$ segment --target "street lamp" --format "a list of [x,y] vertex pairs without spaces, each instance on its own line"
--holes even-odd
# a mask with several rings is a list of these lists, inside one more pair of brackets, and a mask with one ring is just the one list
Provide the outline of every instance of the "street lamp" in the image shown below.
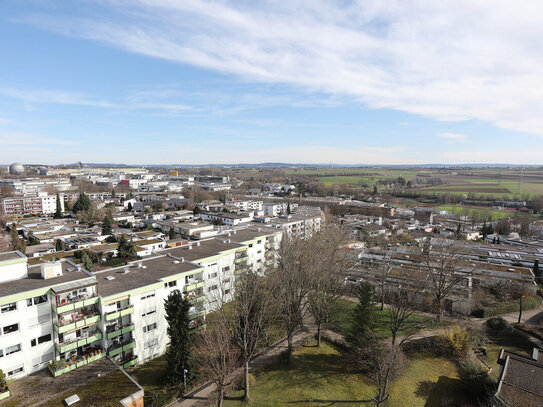
[[188,372],[188,370],[186,369],[184,369],[183,372],[184,388],[186,388],[186,375]]

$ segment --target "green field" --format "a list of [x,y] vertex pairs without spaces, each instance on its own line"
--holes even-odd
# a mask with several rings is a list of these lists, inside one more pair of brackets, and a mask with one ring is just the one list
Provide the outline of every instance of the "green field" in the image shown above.
[[[319,349],[313,343],[296,352],[290,365],[276,365],[265,372],[256,376],[256,381],[252,388],[252,406],[374,406],[371,398],[376,388],[366,377],[349,369],[349,362],[342,353],[331,345],[324,343]],[[407,365],[398,379],[392,383],[389,407],[409,407],[440,406],[444,400],[462,402],[458,398],[460,393],[456,367],[451,361],[426,354],[413,354],[408,357]],[[237,391],[230,394],[223,405],[233,407],[246,405],[241,401],[242,391]]]
[[454,194],[467,194],[471,193],[497,198],[504,197],[508,199],[525,196],[543,195],[543,169],[523,169],[522,173],[517,169],[502,168],[452,169],[422,168],[398,169],[380,168],[328,168],[286,169],[285,173],[292,176],[312,176],[324,183],[328,187],[334,185],[336,181],[340,185],[345,185],[354,188],[364,184],[372,188],[379,181],[387,180],[391,181],[401,176],[406,180],[415,183],[418,178],[422,182],[430,178],[441,178],[441,185],[427,185],[421,182],[413,191],[425,194],[449,193]]

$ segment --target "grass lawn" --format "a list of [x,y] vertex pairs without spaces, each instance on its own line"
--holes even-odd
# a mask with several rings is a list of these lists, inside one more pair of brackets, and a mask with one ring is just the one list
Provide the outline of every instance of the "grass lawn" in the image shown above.
[[486,363],[492,367],[492,377],[497,380],[499,375],[499,366],[497,362],[498,357],[501,350],[503,348],[523,354],[531,355],[534,345],[523,337],[513,331],[513,333],[500,335],[493,335],[489,336],[489,341],[486,345],[487,351],[487,355],[484,359]]
[[[334,328],[343,333],[347,331],[351,323],[351,315],[352,311],[356,306],[356,302],[343,299],[340,299],[333,305],[329,324]],[[390,337],[391,335],[388,325],[388,311],[386,308],[382,311],[376,307],[376,331],[379,336],[383,338]],[[413,333],[413,326],[418,325],[422,325],[426,328],[431,328],[436,326],[436,321],[432,318],[413,314],[409,320],[410,330],[406,329],[400,330],[399,335],[402,335],[408,333]]]
[[143,364],[135,368],[131,374],[144,389],[145,394],[144,398],[145,406],[150,406],[152,402],[153,394],[160,392],[162,388],[162,381],[167,368],[167,363],[164,355],[161,356]]
[[[284,406],[288,405],[307,406],[372,406],[371,396],[375,390],[375,386],[361,374],[349,370],[344,355],[330,344],[323,343],[322,347],[308,346],[295,353],[292,365],[278,365],[258,375],[252,389],[252,399],[251,406]],[[458,387],[457,372],[454,364],[447,360],[423,354],[414,354],[409,357],[408,365],[401,376],[392,385],[389,407],[408,407],[440,406],[442,400],[454,400],[455,394],[459,394]],[[230,394],[224,405],[230,407],[243,406],[242,391],[236,391]]]

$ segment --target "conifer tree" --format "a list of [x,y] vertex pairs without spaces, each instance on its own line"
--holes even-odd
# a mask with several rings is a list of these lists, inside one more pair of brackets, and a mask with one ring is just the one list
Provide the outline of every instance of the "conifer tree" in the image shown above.
[[165,301],[165,309],[168,326],[167,332],[170,339],[170,346],[166,352],[166,359],[168,367],[167,371],[166,380],[167,384],[171,386],[176,386],[183,383],[184,375],[188,379],[192,373],[191,362],[191,340],[189,330],[189,324],[190,320],[189,315],[190,303],[188,299],[182,295],[179,290],[174,290]]

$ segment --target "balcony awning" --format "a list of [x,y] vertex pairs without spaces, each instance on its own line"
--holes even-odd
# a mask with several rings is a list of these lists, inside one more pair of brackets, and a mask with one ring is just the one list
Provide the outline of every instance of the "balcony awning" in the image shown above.
[[94,277],[90,279],[79,280],[59,285],[52,288],[52,292],[56,294],[60,294],[73,291],[79,289],[83,288],[97,285],[97,281]]

